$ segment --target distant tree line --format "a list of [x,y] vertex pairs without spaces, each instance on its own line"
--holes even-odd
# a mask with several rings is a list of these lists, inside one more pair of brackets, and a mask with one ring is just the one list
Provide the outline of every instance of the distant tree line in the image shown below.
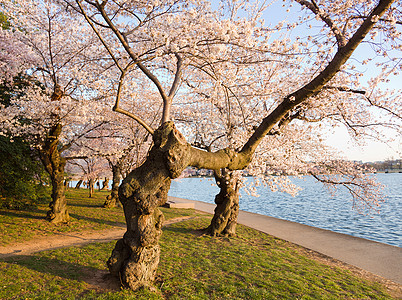
[[367,163],[367,165],[375,169],[380,172],[402,172],[402,159],[393,159],[395,160],[391,160],[379,161]]

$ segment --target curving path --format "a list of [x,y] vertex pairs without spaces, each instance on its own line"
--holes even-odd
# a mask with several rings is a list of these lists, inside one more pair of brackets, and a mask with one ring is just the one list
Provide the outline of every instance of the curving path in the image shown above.
[[[108,242],[122,238],[122,237],[126,231],[125,225],[124,227],[99,231],[89,232],[61,233],[52,236],[40,238],[22,243],[15,244],[8,246],[0,246],[0,258],[4,258],[17,255],[28,255],[33,253],[47,250],[51,250],[59,248],[82,245],[100,242]],[[194,217],[190,216],[188,217],[180,217],[164,221],[164,226],[189,219]]]

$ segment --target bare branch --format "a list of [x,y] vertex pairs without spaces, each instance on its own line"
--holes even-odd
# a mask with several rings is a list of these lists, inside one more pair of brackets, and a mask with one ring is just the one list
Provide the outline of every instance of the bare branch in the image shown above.
[[150,80],[154,83],[158,90],[164,102],[166,101],[167,102],[169,97],[166,94],[162,86],[162,85],[156,76],[147,68],[140,62],[136,62],[137,65]]
[[79,135],[77,136],[68,143],[67,144],[62,146],[59,151],[61,153],[66,150],[70,148],[74,142],[81,138],[92,131],[108,123],[109,122],[102,122],[90,128],[83,132]]
[[326,89],[331,90],[331,89],[340,91],[344,92],[348,92],[353,93],[365,95],[366,93],[366,91],[362,90],[350,89],[352,88],[344,87],[328,86],[323,87],[323,89]]
[[135,115],[123,109],[116,107],[115,108],[114,106],[113,111],[124,114],[125,115],[135,120],[142,126],[152,135],[154,134],[154,130],[145,123],[142,119]]
[[402,116],[396,113],[390,109],[388,108],[373,102],[369,97],[365,97],[365,98],[370,104],[371,105],[379,108],[386,111],[391,114],[400,119],[402,119]]
[[[87,156],[70,156],[72,157],[68,156],[70,157],[64,157],[65,160],[69,160],[82,159],[86,159],[89,157]],[[79,164],[71,162],[70,163],[75,165],[79,165]]]

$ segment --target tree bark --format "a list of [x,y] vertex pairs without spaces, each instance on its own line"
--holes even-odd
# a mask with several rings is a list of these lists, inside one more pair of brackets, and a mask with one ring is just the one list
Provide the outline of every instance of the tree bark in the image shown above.
[[235,236],[236,234],[237,219],[239,211],[239,193],[240,183],[238,179],[234,176],[234,172],[223,168],[221,171],[215,171],[214,174],[217,185],[220,187],[220,191],[215,198],[215,202],[217,205],[214,211],[214,215],[208,228],[206,229],[207,233],[213,236]]
[[95,180],[91,178],[91,180],[90,178],[88,183],[89,193],[89,198],[92,198],[94,193],[94,190]]
[[173,178],[177,178],[188,165],[189,161],[189,146],[182,135],[175,128],[172,122],[166,122],[155,132],[153,138],[154,144],[145,162],[139,167],[133,170],[123,181],[119,189],[119,198],[123,205],[127,226],[127,230],[122,239],[118,241],[107,263],[110,272],[120,278],[123,285],[134,290],[144,287],[152,287],[159,261],[160,249],[158,242],[162,232],[161,230],[164,217],[158,207],[166,203],[168,191]]
[[40,151],[40,158],[50,176],[52,187],[52,200],[49,205],[50,209],[47,213],[47,219],[53,223],[65,223],[70,220],[67,208],[67,201],[65,197],[64,172],[66,161],[60,154],[58,147],[59,141],[58,140],[62,130],[62,124],[56,124],[50,130]]
[[105,177],[104,182],[103,180],[101,190],[107,190],[108,188],[109,182],[109,178]]
[[112,165],[112,172],[113,176],[112,181],[112,187],[111,194],[106,197],[106,200],[103,206],[103,207],[108,208],[112,208],[118,206],[119,206],[119,200],[118,191],[120,183],[121,177],[121,171],[119,165]]
[[77,183],[75,187],[75,189],[79,189],[83,182],[83,181],[81,178]]

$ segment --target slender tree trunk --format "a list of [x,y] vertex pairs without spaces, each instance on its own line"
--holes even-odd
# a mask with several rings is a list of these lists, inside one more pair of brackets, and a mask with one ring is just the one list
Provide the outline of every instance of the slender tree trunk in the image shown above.
[[69,221],[69,215],[67,209],[67,201],[65,197],[64,172],[66,161],[60,154],[58,147],[59,141],[58,141],[62,128],[62,124],[57,124],[51,128],[40,152],[40,158],[50,176],[52,187],[52,200],[49,205],[50,209],[47,213],[47,219],[53,223],[64,223]]
[[111,194],[106,197],[106,200],[103,206],[106,208],[112,208],[118,206],[119,206],[119,200],[118,191],[120,183],[121,177],[121,171],[119,166],[117,165],[112,165],[112,172],[113,176],[112,181],[112,187]]
[[221,171],[216,171],[214,172],[216,183],[220,187],[220,191],[215,198],[215,202],[217,205],[214,211],[214,215],[209,226],[206,230],[211,236],[236,236],[236,231],[237,219],[239,211],[239,192],[240,184],[239,180],[235,175],[234,171],[230,171],[226,169],[222,169]]
[[95,184],[94,179],[90,178],[92,179],[89,179],[88,185],[89,191],[89,198],[92,198],[94,193],[94,186]]
[[167,201],[167,195],[172,178],[177,178],[188,165],[190,149],[184,138],[175,128],[172,122],[166,122],[153,134],[154,145],[144,163],[139,167],[133,170],[123,181],[119,189],[119,198],[123,205],[127,226],[127,230],[122,239],[118,241],[107,263],[110,272],[119,277],[124,286],[136,290],[142,287],[152,287],[159,260],[160,253],[159,240],[164,216],[158,208]]
[[81,186],[83,182],[83,181],[81,178],[77,183],[75,187],[75,189],[79,189]]
[[108,188],[109,182],[109,178],[105,177],[105,179],[102,183],[101,191],[102,190],[107,190]]

